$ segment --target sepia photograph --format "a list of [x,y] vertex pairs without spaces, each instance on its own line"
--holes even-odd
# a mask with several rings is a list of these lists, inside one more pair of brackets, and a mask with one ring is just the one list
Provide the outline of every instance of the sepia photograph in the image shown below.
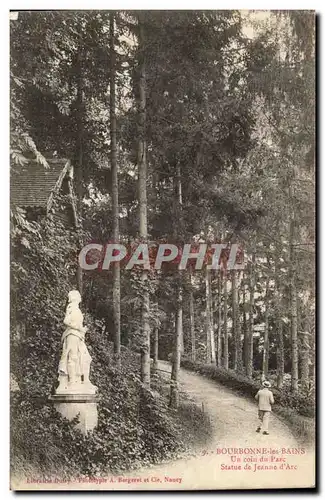
[[316,78],[315,74],[316,14],[311,10],[10,10],[10,337],[10,489],[16,491],[177,491],[314,490],[316,486],[316,256]]

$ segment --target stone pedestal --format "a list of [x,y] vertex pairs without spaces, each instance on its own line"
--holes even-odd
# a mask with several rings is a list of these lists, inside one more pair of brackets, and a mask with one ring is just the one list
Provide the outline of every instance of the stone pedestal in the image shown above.
[[71,421],[77,416],[79,416],[79,422],[76,427],[85,435],[88,431],[92,431],[97,425],[98,421],[97,403],[98,399],[95,394],[62,393],[60,394],[51,395],[49,399],[53,402],[55,408],[61,415]]

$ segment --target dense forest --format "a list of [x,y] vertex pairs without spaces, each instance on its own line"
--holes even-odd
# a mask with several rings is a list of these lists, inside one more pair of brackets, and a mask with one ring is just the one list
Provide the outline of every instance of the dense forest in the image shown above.
[[[21,206],[11,208],[11,372],[20,389],[12,394],[12,447],[16,469],[31,464],[44,472],[59,462],[65,471],[88,473],[107,469],[120,470],[163,459],[190,446],[191,434],[184,434],[185,411],[180,396],[178,376],[181,366],[206,374],[234,388],[240,385],[250,395],[264,378],[272,381],[279,404],[305,416],[313,416],[315,391],[315,202],[315,99],[315,20],[312,12],[168,11],[24,11],[11,21],[11,169],[17,173],[32,159],[48,170],[50,158],[67,158],[73,163],[78,224],[68,229],[54,217],[60,201],[45,219],[30,220]],[[67,291],[79,288],[89,333],[93,378],[102,396],[98,430],[85,438],[57,416],[45,402],[55,382]],[[180,272],[177,261],[159,270],[136,267],[131,272],[117,265],[108,270],[82,271],[78,266],[78,253],[87,242],[126,244],[168,242],[181,246],[200,242],[238,244],[244,267],[236,271],[221,265],[219,270],[189,268]],[[161,388],[158,360],[170,360],[172,369],[168,390]],[[204,414],[198,412],[192,439],[200,427],[208,429]],[[52,453],[45,453],[44,442]]]

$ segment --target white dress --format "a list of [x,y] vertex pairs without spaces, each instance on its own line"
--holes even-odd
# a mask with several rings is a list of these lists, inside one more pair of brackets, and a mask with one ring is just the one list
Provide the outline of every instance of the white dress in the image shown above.
[[62,353],[59,365],[59,373],[67,375],[69,374],[68,369],[68,363],[75,363],[74,371],[80,380],[82,375],[88,379],[89,375],[89,366],[91,361],[91,357],[85,343],[85,330],[83,327],[83,315],[79,307],[74,304],[69,304],[67,308],[66,317],[65,315],[64,323],[67,327],[62,336]]

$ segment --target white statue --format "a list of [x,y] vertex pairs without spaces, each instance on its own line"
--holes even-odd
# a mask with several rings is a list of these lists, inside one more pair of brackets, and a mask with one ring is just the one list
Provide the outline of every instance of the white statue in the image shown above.
[[64,321],[65,326],[67,327],[62,336],[62,353],[59,365],[59,386],[56,391],[57,394],[64,393],[80,393],[95,394],[97,387],[90,383],[89,377],[91,358],[85,343],[85,335],[87,328],[83,327],[83,315],[79,307],[81,300],[80,291],[74,290],[69,292],[68,297],[68,304]]

